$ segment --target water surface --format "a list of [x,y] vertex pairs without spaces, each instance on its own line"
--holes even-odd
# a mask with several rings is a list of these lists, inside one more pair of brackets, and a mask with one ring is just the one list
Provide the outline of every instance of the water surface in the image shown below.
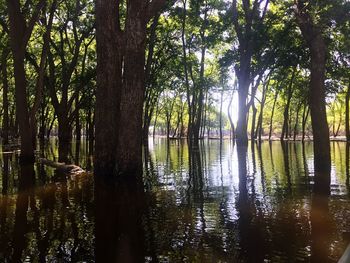
[[[37,163],[34,168],[18,166],[18,153],[3,153],[0,157],[1,165],[0,188],[0,262],[172,262],[337,262],[348,243],[346,236],[350,231],[349,148],[343,142],[332,142],[332,165],[330,195],[313,195],[314,180],[312,144],[270,142],[264,142],[260,145],[254,144],[246,148],[237,147],[229,141],[204,141],[196,148],[190,150],[185,141],[157,139],[150,142],[148,149],[144,148],[144,164],[145,170],[142,185],[127,186],[108,181],[95,180],[91,173],[74,176],[67,176]],[[92,160],[85,144],[72,145],[69,155],[69,160],[90,171]],[[51,142],[38,154],[54,161],[59,156],[56,142]]]

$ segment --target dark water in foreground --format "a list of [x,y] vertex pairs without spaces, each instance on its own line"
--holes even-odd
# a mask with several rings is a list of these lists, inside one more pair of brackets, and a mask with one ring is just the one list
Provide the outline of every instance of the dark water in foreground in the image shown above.
[[[320,196],[312,194],[313,184],[313,167],[312,144],[290,143],[283,146],[278,142],[265,142],[261,145],[239,150],[227,140],[221,147],[218,141],[203,142],[199,149],[190,152],[185,142],[171,141],[169,145],[163,140],[150,141],[149,149],[145,151],[144,190],[95,181],[92,173],[68,177],[44,166],[36,164],[34,173],[30,168],[19,167],[16,153],[3,153],[0,157],[1,164],[0,185],[0,262],[111,262],[337,262],[348,243],[344,237],[344,232],[350,232],[349,154],[345,143],[333,142],[331,146],[332,154],[331,195]],[[83,143],[78,149],[73,145],[70,156],[72,161],[90,170],[92,159],[86,154],[86,148]],[[59,154],[55,143],[45,148],[43,155],[49,159],[55,159]]]

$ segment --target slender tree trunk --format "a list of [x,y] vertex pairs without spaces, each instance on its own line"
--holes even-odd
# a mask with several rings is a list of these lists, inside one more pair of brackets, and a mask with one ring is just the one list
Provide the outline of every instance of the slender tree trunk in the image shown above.
[[204,107],[204,114],[202,120],[201,133],[200,133],[201,138],[204,138],[205,129],[207,124],[207,118],[208,106],[207,108],[208,102],[208,91],[206,91]]
[[56,120],[56,116],[55,114],[51,122],[47,131],[47,139],[50,139],[50,135],[55,121]]
[[156,110],[153,126],[153,139],[155,139],[156,129],[157,121],[159,113],[159,103],[157,102]]
[[76,139],[79,143],[81,139],[81,127],[80,118],[79,101],[79,92],[75,99],[75,129]]
[[253,103],[252,106],[252,112],[253,110],[252,118],[251,129],[250,133],[251,141],[255,141],[255,130],[256,122],[257,108],[255,107],[255,103]]
[[229,103],[227,111],[230,124],[231,131],[230,136],[233,141],[235,137],[235,128],[231,114],[231,109],[233,98],[234,92],[232,92]]
[[170,129],[171,119],[171,115],[170,117],[168,112],[166,119],[166,130],[167,128],[166,133],[166,137],[168,141],[170,138]]
[[308,117],[309,113],[309,109],[311,109],[306,105],[304,105],[303,117],[302,124],[302,142],[304,142],[305,138],[305,130]]
[[[38,76],[37,78],[34,103],[29,113],[30,115],[30,123],[33,147],[35,148],[36,144],[37,132],[37,117],[36,115],[41,105],[43,98],[44,88],[45,68],[47,60],[47,55],[49,47],[50,36],[55,12],[57,5],[57,0],[54,0],[51,5],[49,17],[48,22],[46,26],[44,35],[43,36],[43,45],[41,54],[40,63],[37,69]],[[46,19],[42,19],[45,21],[42,23],[46,23]]]
[[293,70],[292,76],[288,87],[287,96],[287,102],[284,109],[284,121],[281,136],[280,138],[283,142],[284,138],[287,138],[289,134],[289,127],[288,123],[289,119],[289,112],[290,104],[293,93],[293,92],[292,88],[295,76],[296,70],[296,66]]
[[269,82],[269,80],[265,86],[264,84],[262,98],[260,106],[260,111],[258,121],[257,130],[256,128],[255,139],[257,136],[260,143],[262,139],[263,123],[263,118],[264,110],[266,99],[266,93],[268,88]]
[[271,140],[272,133],[273,127],[273,120],[275,109],[276,104],[278,96],[279,91],[280,90],[276,89],[274,99],[272,110],[271,116],[270,119],[270,123],[269,136],[269,140]]
[[294,128],[294,131],[293,140],[296,141],[296,138],[298,134],[299,117],[300,109],[302,105],[300,102],[297,108],[296,117]]

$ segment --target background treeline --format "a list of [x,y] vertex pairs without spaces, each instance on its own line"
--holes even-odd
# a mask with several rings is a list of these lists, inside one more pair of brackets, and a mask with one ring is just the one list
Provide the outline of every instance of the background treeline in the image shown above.
[[[260,139],[264,136],[296,139],[311,135],[309,100],[310,54],[296,19],[294,1],[236,1],[230,2],[222,0],[180,0],[169,3],[159,12],[150,19],[147,29],[143,123],[143,136],[146,141],[149,134],[178,138],[187,136],[196,139],[204,137],[229,135],[234,138],[237,118],[232,107],[247,111],[247,129],[251,139]],[[74,137],[79,141],[84,134],[92,147],[94,136],[94,113],[96,82],[96,51],[94,2],[89,0],[64,0],[6,1],[2,0],[0,4],[1,88],[1,133],[4,145],[23,132],[22,141],[28,149],[37,136],[42,142],[51,135],[58,135],[60,143],[67,143]],[[350,76],[350,31],[349,2],[345,0],[319,1],[311,6],[309,11],[321,29],[327,45],[326,82],[328,123],[332,137],[346,134],[350,140],[349,123]],[[237,93],[238,87],[248,87],[243,95]],[[119,16],[125,16],[126,8]],[[24,142],[26,136],[32,139]]]

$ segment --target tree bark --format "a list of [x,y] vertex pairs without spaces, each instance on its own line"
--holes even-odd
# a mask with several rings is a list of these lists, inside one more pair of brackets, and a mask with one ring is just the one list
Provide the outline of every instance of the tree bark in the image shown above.
[[142,0],[133,0],[128,2],[128,6],[126,26],[126,31],[125,42],[126,40],[124,63],[124,79],[121,93],[120,114],[120,119],[118,145],[118,172],[126,174],[137,174],[142,172],[142,117],[145,87],[144,80],[145,72],[144,68],[145,62],[145,54],[146,28],[147,22],[144,15],[139,10],[146,9],[146,2]]
[[142,173],[142,115],[145,91],[145,56],[147,24],[151,17],[158,13],[164,4],[164,0],[145,1],[141,0],[131,0],[127,2],[125,27],[122,31],[120,24],[120,9],[121,1],[107,0],[96,0],[97,70],[96,122],[95,170],[97,174],[120,174],[138,176]]
[[96,0],[96,31],[97,53],[97,81],[96,104],[95,115],[96,113],[96,129],[95,136],[96,140],[95,151],[94,168],[97,175],[112,175],[116,169],[116,157],[118,134],[120,92],[122,83],[122,56],[120,48],[118,48],[118,43],[117,38],[122,36],[119,26],[119,1],[111,0]]

